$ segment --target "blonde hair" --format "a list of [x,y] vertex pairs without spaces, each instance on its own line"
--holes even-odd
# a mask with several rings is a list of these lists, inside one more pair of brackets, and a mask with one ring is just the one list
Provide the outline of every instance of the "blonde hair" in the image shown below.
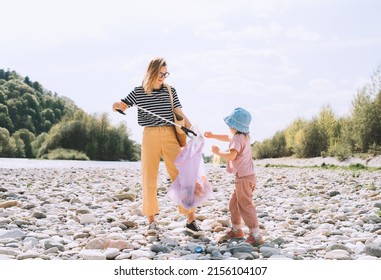
[[152,59],[147,68],[147,69],[142,85],[146,93],[148,94],[152,93],[154,86],[156,80],[159,74],[161,67],[167,66],[167,64],[164,58],[157,57],[157,58]]

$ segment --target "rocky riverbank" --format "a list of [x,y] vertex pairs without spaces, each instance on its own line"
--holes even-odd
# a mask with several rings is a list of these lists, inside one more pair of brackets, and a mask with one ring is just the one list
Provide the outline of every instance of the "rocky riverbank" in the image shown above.
[[[184,231],[185,217],[177,213],[176,206],[165,195],[170,183],[165,171],[161,169],[159,173],[159,189],[160,213],[157,218],[161,228],[159,238],[145,235],[147,223],[141,212],[141,171],[136,168],[113,168],[109,166],[76,167],[22,168],[0,168],[0,259],[45,259],[50,260],[63,259],[149,259],[153,260],[188,259],[342,259],[350,260],[375,259],[381,260],[381,171],[355,171],[342,169],[304,168],[292,167],[265,167],[266,161],[257,161],[256,167],[258,182],[255,198],[262,232],[266,243],[258,248],[237,240],[227,243],[218,243],[219,238],[229,229],[228,202],[234,178],[226,173],[224,168],[216,167],[208,168],[207,175],[216,195],[215,199],[209,201],[197,209],[197,217],[205,235],[198,238]],[[202,247],[202,253],[195,252],[197,245]],[[289,161],[287,165],[296,165]]]

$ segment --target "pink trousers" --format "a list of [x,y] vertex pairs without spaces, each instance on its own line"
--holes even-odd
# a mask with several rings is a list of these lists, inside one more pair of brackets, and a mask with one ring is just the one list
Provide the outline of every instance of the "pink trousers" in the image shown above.
[[253,201],[253,192],[255,188],[256,184],[256,179],[255,174],[243,177],[236,177],[235,182],[235,188],[231,196],[229,204],[229,209],[231,213],[231,221],[233,226],[240,226],[242,219],[245,224],[249,229],[258,228],[259,226],[257,215],[256,207]]

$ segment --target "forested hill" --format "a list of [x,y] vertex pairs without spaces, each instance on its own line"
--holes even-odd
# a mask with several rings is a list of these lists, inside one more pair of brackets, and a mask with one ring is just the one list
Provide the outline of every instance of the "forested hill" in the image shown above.
[[73,101],[65,97],[61,97],[56,93],[46,90],[39,82],[31,80],[28,76],[24,78],[15,71],[0,69],[0,157],[16,157],[62,159],[120,160],[139,160],[140,148],[134,141],[130,140],[127,127],[121,123],[117,128],[110,124],[107,114],[98,115],[89,115],[75,105]]

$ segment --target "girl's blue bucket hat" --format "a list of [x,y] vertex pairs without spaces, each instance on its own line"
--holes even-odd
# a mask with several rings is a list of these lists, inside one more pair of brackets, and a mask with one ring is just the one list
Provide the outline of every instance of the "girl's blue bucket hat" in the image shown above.
[[230,115],[224,118],[225,123],[230,127],[242,133],[249,133],[249,127],[251,120],[251,114],[246,110],[242,108],[236,108]]

